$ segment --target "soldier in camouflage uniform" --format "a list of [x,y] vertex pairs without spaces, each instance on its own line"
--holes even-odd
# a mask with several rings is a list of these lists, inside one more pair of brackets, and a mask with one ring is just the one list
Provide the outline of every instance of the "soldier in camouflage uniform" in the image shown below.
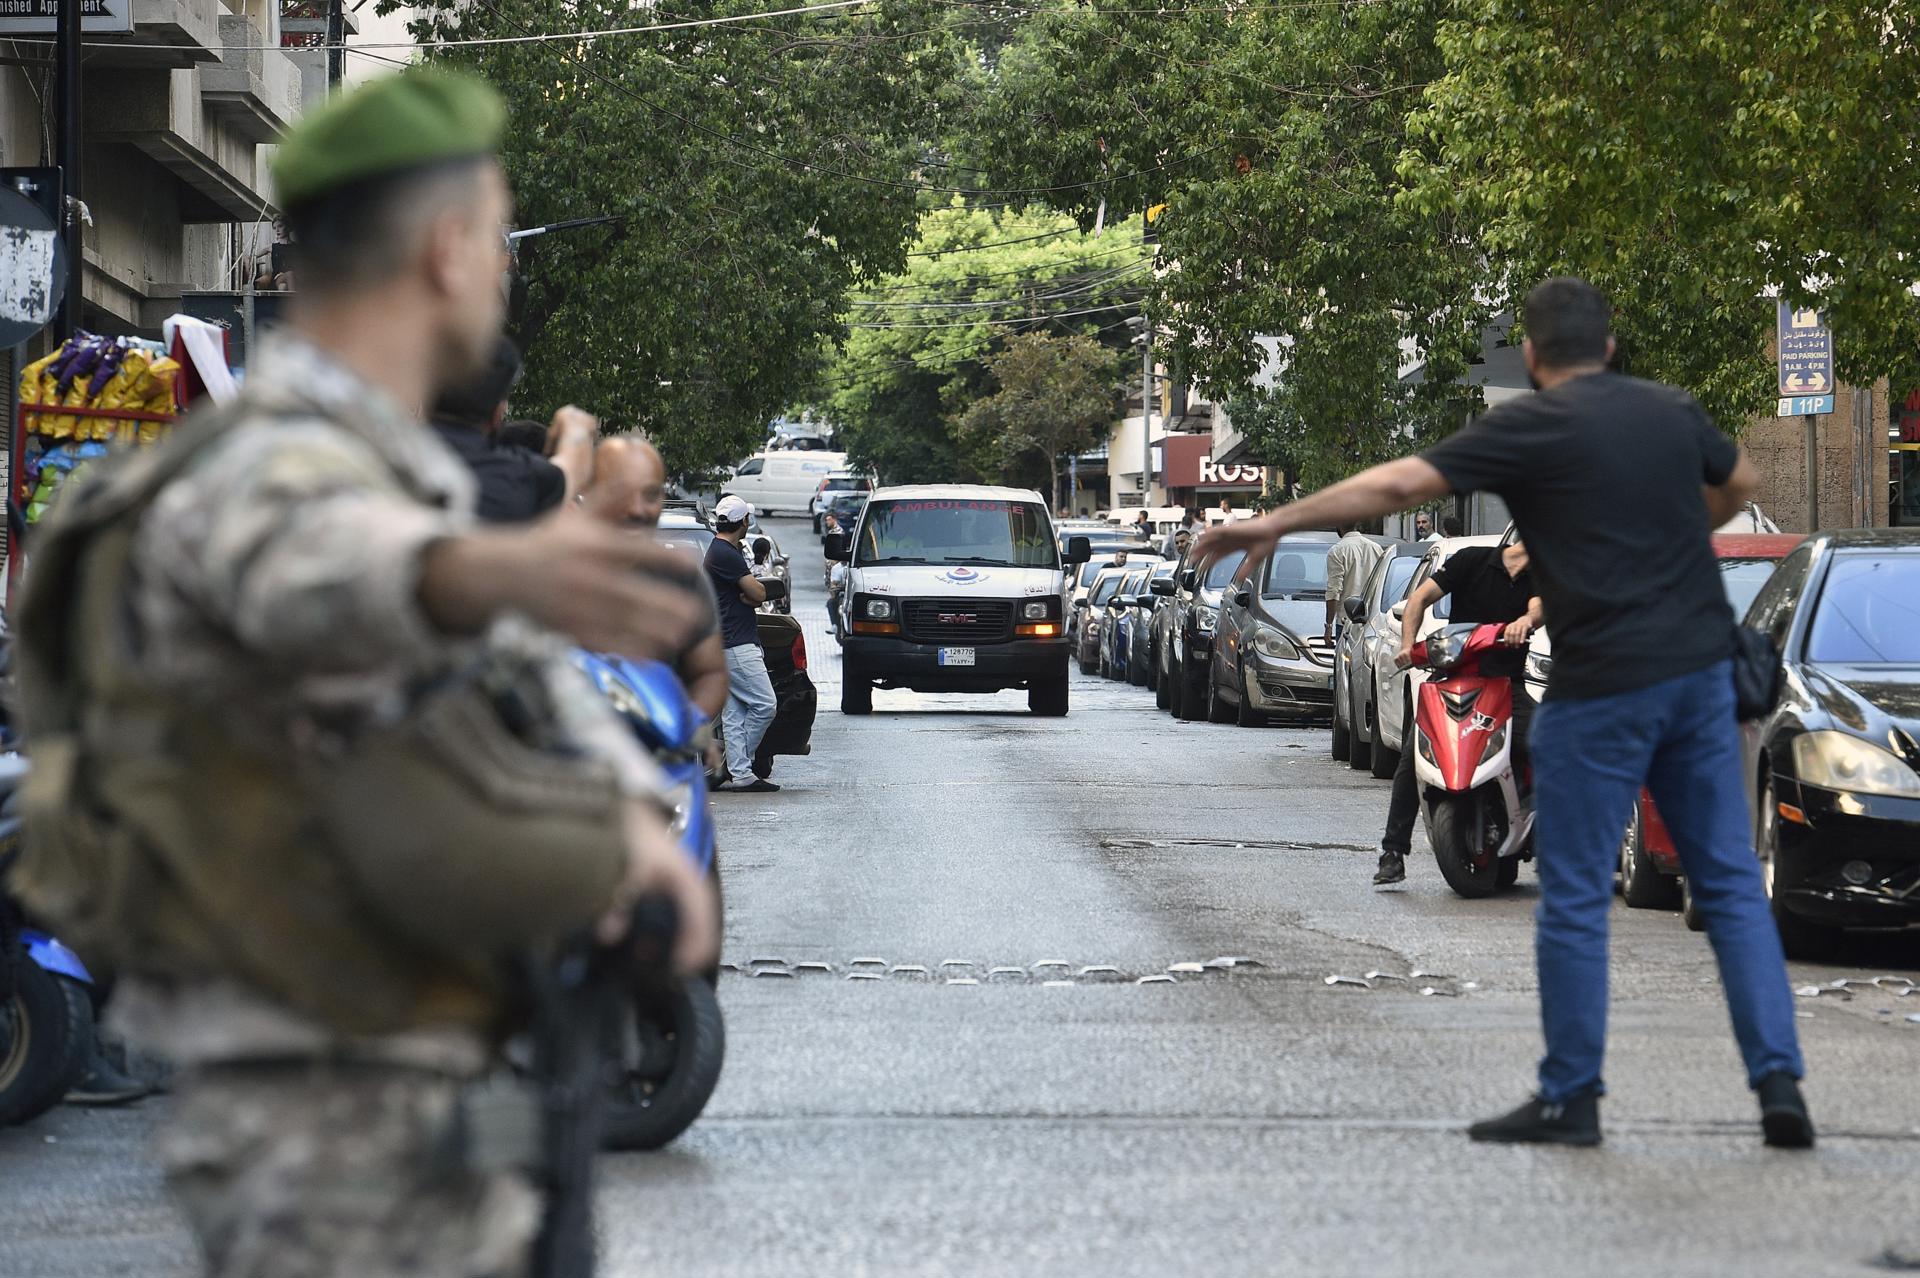
[[[70,708],[41,695],[40,794],[28,817],[45,850],[25,876],[46,911],[118,941],[118,1014],[127,1032],[182,1066],[177,1098],[159,1142],[162,1163],[217,1278],[499,1277],[524,1272],[539,1199],[520,1169],[484,1158],[469,1089],[519,1012],[500,960],[591,928],[614,944],[641,893],[670,895],[682,921],[676,962],[689,971],[713,957],[715,903],[665,830],[657,772],[566,659],[567,642],[637,653],[677,651],[702,616],[699,603],[662,580],[694,569],[617,527],[627,494],[510,529],[476,528],[470,474],[420,420],[420,407],[483,363],[501,329],[507,189],[494,155],[505,114],[492,90],[463,77],[408,71],[318,110],[282,144],[275,173],[295,239],[301,287],[286,332],[258,354],[238,401],[74,498],[44,542],[52,559],[63,534],[146,476],[121,561],[74,557],[71,589],[46,583],[22,624],[42,634],[25,676],[74,690]],[[513,672],[516,715],[505,747],[463,720],[424,747],[415,723],[450,714],[444,688]],[[63,667],[62,652],[105,629],[122,638],[132,682]],[[409,791],[401,781],[420,750],[463,758],[475,783]],[[489,825],[545,820],[555,837],[488,842]],[[521,755],[534,780],[497,774]],[[81,829],[80,808],[115,834]],[[116,865],[89,882],[78,866]]]

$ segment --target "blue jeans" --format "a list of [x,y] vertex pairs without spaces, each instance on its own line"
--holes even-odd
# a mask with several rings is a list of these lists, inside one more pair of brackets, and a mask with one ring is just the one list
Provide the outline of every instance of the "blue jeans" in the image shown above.
[[1778,1070],[1800,1078],[1803,1068],[1781,943],[1767,903],[1753,844],[1729,661],[1630,692],[1589,699],[1549,700],[1539,707],[1532,730],[1537,822],[1535,835],[1541,891],[1537,912],[1536,950],[1546,1053],[1539,1066],[1540,1096],[1551,1103],[1603,1090],[1602,1076],[1607,1006],[1607,935],[1620,840],[1640,788],[1648,786],[1674,842],[1708,930],[1750,1086]]
[[721,711],[728,773],[733,781],[751,781],[753,759],[777,709],[777,701],[760,645],[756,642],[726,648],[725,654],[729,677],[728,698]]

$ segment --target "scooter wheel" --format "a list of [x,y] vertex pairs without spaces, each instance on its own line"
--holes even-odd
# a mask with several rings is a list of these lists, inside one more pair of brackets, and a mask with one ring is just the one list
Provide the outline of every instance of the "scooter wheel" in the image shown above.
[[673,1141],[698,1119],[718,1082],[725,1053],[724,1023],[715,990],[706,980],[678,980],[668,994],[657,997],[637,992],[623,1044],[622,1074],[608,1099],[602,1142],[603,1149],[620,1151],[658,1150]]
[[26,1123],[60,1102],[81,1075],[92,1041],[92,1011],[88,992],[82,984],[49,973],[21,954],[10,956],[15,965],[14,997],[0,1010],[0,1126]]
[[[1491,849],[1476,846],[1476,833],[1480,823],[1476,821],[1478,802],[1473,795],[1457,794],[1444,797],[1434,804],[1429,823],[1429,834],[1436,860],[1447,883],[1459,896],[1471,899],[1491,897],[1498,889],[1500,862]],[[1483,830],[1478,836],[1484,840],[1487,836]]]

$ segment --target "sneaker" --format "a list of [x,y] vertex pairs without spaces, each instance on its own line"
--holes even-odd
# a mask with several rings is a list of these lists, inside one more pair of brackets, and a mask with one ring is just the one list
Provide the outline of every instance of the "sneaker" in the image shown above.
[[109,1106],[129,1103],[143,1098],[151,1093],[152,1087],[123,1073],[104,1057],[97,1046],[91,1051],[83,1076],[63,1098],[67,1104],[92,1106]]
[[1787,1072],[1776,1072],[1763,1079],[1755,1089],[1761,1107],[1761,1122],[1766,1145],[1777,1148],[1806,1149],[1815,1145],[1815,1131],[1806,1105],[1796,1080]]
[[778,792],[782,787],[770,781],[759,778],[750,778],[746,780],[730,780],[719,787],[719,791],[725,793],[765,793]]
[[1537,1096],[1508,1114],[1473,1124],[1467,1131],[1471,1139],[1479,1142],[1549,1144],[1576,1146],[1598,1146],[1602,1141],[1598,1112],[1598,1096],[1592,1093],[1560,1103],[1548,1102]]
[[1398,883],[1404,881],[1406,877],[1404,855],[1391,851],[1384,851],[1381,855],[1377,871],[1372,881],[1376,885],[1385,885]]

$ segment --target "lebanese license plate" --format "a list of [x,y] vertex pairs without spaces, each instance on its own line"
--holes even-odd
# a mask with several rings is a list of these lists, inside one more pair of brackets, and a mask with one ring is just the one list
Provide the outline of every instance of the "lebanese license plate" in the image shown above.
[[940,666],[976,666],[976,648],[943,648],[938,650],[937,661]]

